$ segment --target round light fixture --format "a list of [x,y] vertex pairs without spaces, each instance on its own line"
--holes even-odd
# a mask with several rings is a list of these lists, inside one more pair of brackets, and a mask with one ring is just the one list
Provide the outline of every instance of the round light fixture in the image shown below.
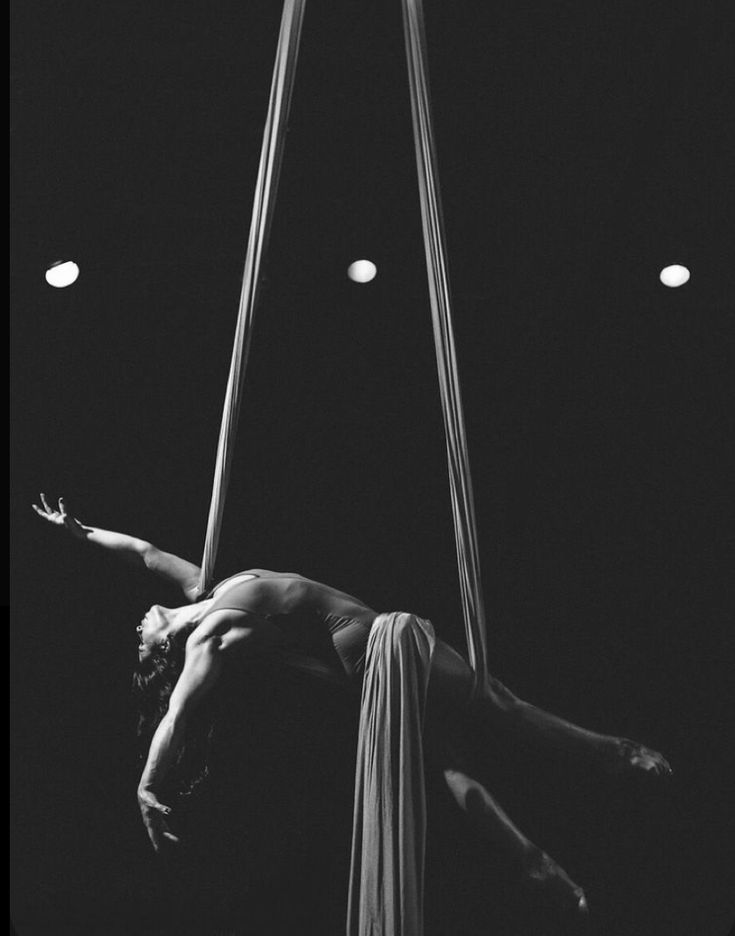
[[686,283],[690,278],[690,271],[684,266],[676,264],[663,268],[660,273],[660,279],[663,284],[669,287],[678,287]]
[[347,273],[348,277],[354,282],[361,283],[365,283],[371,281],[376,276],[377,270],[375,264],[368,260],[363,259],[352,262],[348,268]]
[[74,261],[57,261],[46,270],[45,277],[47,283],[56,288],[62,288],[73,284],[79,276],[79,267]]

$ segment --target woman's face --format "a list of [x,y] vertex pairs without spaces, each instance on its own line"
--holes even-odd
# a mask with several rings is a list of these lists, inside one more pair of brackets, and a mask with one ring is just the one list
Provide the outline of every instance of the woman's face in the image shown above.
[[172,610],[159,605],[153,605],[146,613],[136,629],[139,637],[138,655],[141,661],[147,658],[152,653],[156,646],[161,644],[168,634],[171,623]]
[[168,608],[158,605],[153,605],[146,613],[136,628],[139,638],[138,654],[140,660],[144,660],[172,633],[198,620],[207,604],[211,604],[211,601],[175,608]]

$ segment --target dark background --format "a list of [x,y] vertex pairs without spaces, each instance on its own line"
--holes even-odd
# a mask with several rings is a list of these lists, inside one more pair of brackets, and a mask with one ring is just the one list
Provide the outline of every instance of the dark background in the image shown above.
[[[542,757],[501,738],[482,751],[487,781],[521,826],[587,889],[597,932],[609,936],[724,936],[735,916],[732,789],[732,528],[729,523],[733,308],[731,40],[727,4],[700,2],[428,2],[426,9],[434,114],[454,297],[456,334],[476,499],[493,670],[522,696],[590,727],[643,740],[668,754],[676,774],[664,788],[614,783],[565,758]],[[133,533],[196,561],[200,555],[280,10],[273,0],[165,3],[28,0],[13,13],[13,186],[11,419],[13,920],[22,935],[183,932],[185,919],[201,936],[236,918],[247,933],[341,933],[351,773],[349,720],[329,695],[293,684],[271,705],[252,703],[253,758],[239,817],[247,844],[229,863],[191,854],[167,871],[154,862],[137,811],[129,681],[136,654],[135,625],[150,602],[178,599],[39,521],[29,509],[39,490],[65,498],[85,522]],[[408,608],[429,616],[451,643],[463,642],[398,3],[309,2],[283,169],[249,371],[218,567],[220,577],[249,565],[294,570],[354,592],[378,608]],[[559,925],[514,888],[500,859],[473,844],[430,782],[433,821],[428,863],[427,936],[546,934]],[[82,272],[74,287],[54,291],[42,279],[47,264],[75,258]],[[359,256],[375,261],[379,276],[367,286],[350,283],[345,267]],[[686,264],[693,278],[679,290],[662,287],[657,273],[670,262]]]

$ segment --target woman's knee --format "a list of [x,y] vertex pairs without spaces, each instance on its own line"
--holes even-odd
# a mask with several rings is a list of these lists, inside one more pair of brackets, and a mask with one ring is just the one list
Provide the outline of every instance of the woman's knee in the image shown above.
[[473,686],[473,675],[466,661],[452,648],[444,642],[437,640],[432,661],[430,688],[430,692],[453,706],[463,707],[470,702]]
[[443,767],[442,774],[447,785],[450,790],[457,799],[464,799],[469,788],[472,782],[470,778],[464,771],[452,766]]
[[479,697],[484,706],[488,706],[493,710],[501,714],[507,714],[517,708],[521,703],[517,696],[495,677],[488,673],[482,687]]

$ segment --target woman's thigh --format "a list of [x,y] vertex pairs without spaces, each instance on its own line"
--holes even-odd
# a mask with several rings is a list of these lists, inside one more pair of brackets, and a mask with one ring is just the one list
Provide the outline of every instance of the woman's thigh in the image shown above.
[[457,707],[463,707],[469,703],[473,688],[473,673],[465,659],[455,650],[441,640],[437,640],[433,653],[428,690],[428,704],[429,708],[436,704]]

